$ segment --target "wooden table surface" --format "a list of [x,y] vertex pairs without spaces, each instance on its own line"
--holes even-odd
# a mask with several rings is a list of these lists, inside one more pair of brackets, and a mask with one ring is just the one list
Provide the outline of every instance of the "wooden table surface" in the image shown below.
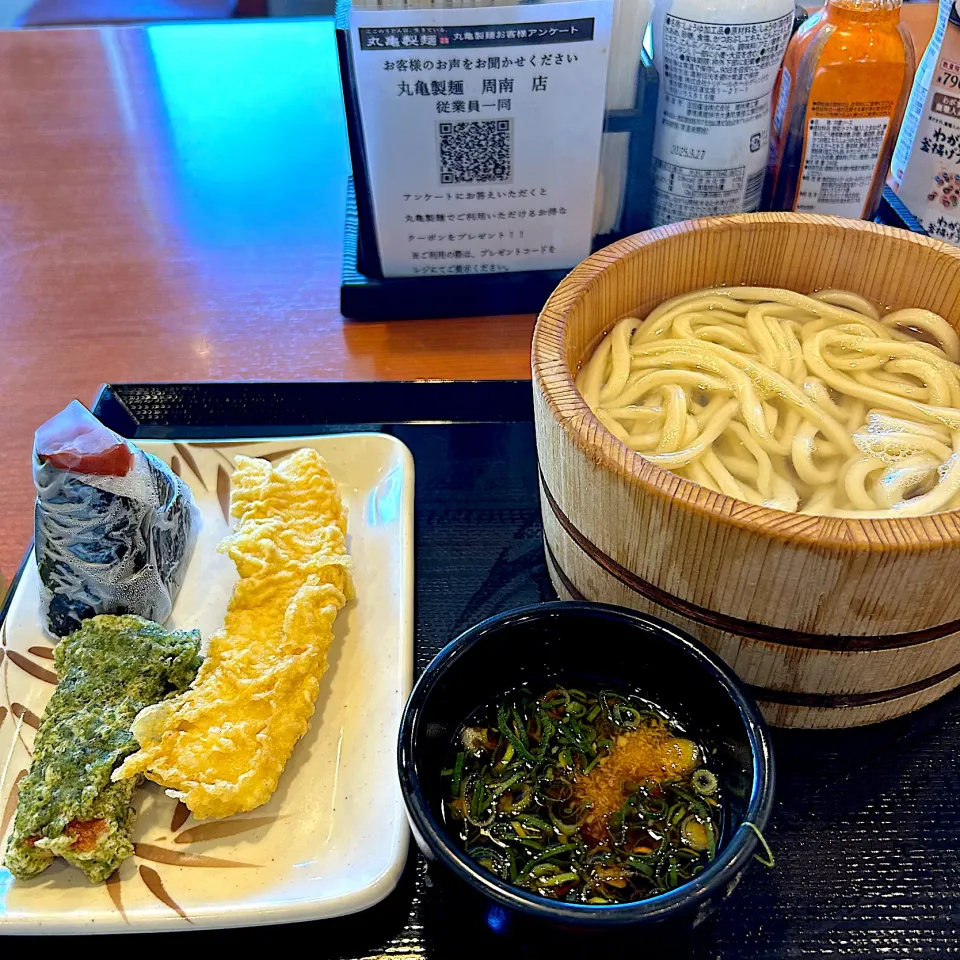
[[[367,324],[344,321],[337,308],[348,158],[331,21],[242,22],[124,28],[0,32],[0,327],[5,368],[0,379],[0,569],[11,576],[30,537],[32,524],[30,456],[33,429],[74,397],[90,403],[101,382],[284,379],[514,378],[528,376],[531,316]],[[905,7],[926,42],[936,5]]]
[[89,403],[102,382],[169,380],[487,378],[528,376],[532,317],[381,323],[346,323],[337,310],[348,157],[331,21],[249,22],[0,33],[0,326],[4,366],[0,379],[0,493],[0,568],[10,578],[32,533],[30,455],[33,429],[74,397]]

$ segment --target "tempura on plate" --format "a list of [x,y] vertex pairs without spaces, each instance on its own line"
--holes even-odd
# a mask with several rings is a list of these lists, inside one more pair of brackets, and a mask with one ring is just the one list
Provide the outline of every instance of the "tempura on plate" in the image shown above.
[[114,780],[144,774],[184,802],[197,818],[219,818],[254,809],[270,799],[297,741],[308,729],[332,641],[334,621],[350,590],[346,544],[346,515],[337,484],[319,453],[306,447],[275,466],[265,460],[237,456],[229,511],[238,520],[234,530],[218,547],[235,561],[240,578],[227,609],[224,628],[211,638],[207,657],[193,685],[182,695],[142,711],[132,728],[142,748],[114,772]]
[[113,784],[111,774],[120,762],[138,748],[129,727],[139,711],[169,695],[182,692],[194,678],[200,665],[200,634],[196,631],[166,631],[159,625],[136,616],[101,615],[83,621],[79,629],[58,644],[53,655],[59,682],[43,713],[33,748],[33,759],[26,777],[21,781],[14,826],[6,848],[4,864],[17,879],[30,879],[45,870],[58,855],[82,870],[93,883],[107,879],[134,850],[131,834],[135,813],[130,803],[142,776]]

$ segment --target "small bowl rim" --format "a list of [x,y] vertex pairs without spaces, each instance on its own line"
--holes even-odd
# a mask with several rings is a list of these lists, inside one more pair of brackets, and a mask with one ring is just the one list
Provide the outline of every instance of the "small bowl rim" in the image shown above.
[[[498,613],[463,631],[437,654],[416,682],[403,712],[398,739],[398,771],[403,799],[414,828],[440,862],[476,890],[505,907],[543,919],[575,925],[615,925],[657,922],[675,913],[692,910],[729,883],[736,880],[750,862],[760,842],[750,823],[763,832],[769,821],[775,800],[776,778],[773,751],[768,728],[751,696],[729,667],[692,636],[655,617],[615,605],[585,601],[553,601],[528,605]],[[423,792],[414,759],[422,703],[449,666],[492,633],[515,628],[518,624],[560,616],[585,615],[617,619],[633,627],[654,627],[662,639],[682,648],[713,676],[739,711],[750,747],[753,770],[753,787],[743,820],[707,869],[693,880],[669,892],[635,902],[610,905],[573,904],[554,901],[520,890],[482,870],[456,846],[443,824],[433,814]]]
[[839,229],[884,236],[901,244],[925,247],[960,266],[960,249],[939,240],[875,223],[814,214],[765,212],[696,219],[651,229],[624,238],[592,254],[571,271],[552,292],[537,317],[531,348],[533,378],[551,416],[591,462],[622,478],[626,483],[694,512],[752,532],[789,538],[792,542],[855,553],[871,551],[895,543],[908,553],[942,549],[946,543],[960,543],[960,517],[949,512],[908,518],[847,518],[808,516],[798,525],[797,514],[751,504],[710,489],[704,497],[704,488],[653,463],[625,445],[597,419],[581,395],[564,357],[564,332],[570,313],[593,289],[601,277],[632,256],[653,245],[667,243],[686,234],[735,232],[743,228],[762,229],[787,223],[803,228]]

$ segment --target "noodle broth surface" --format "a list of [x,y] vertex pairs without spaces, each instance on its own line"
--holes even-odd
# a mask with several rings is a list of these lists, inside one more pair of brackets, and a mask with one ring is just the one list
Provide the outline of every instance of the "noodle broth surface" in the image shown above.
[[858,294],[828,289],[808,296],[779,288],[721,287],[681,295],[658,306],[644,319],[625,317],[600,343],[577,377],[577,387],[600,422],[626,445],[658,465],[706,487],[748,502],[790,512],[855,518],[916,516],[960,508],[960,337],[945,319],[925,309],[911,308],[885,313]]

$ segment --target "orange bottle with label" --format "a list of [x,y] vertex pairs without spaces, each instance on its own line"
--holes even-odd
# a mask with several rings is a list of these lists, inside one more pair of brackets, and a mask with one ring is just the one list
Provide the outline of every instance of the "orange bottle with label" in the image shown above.
[[767,208],[868,219],[876,214],[913,78],[915,62],[912,40],[900,17],[901,0],[827,0],[823,9],[804,24],[789,44],[775,94],[767,188]]

